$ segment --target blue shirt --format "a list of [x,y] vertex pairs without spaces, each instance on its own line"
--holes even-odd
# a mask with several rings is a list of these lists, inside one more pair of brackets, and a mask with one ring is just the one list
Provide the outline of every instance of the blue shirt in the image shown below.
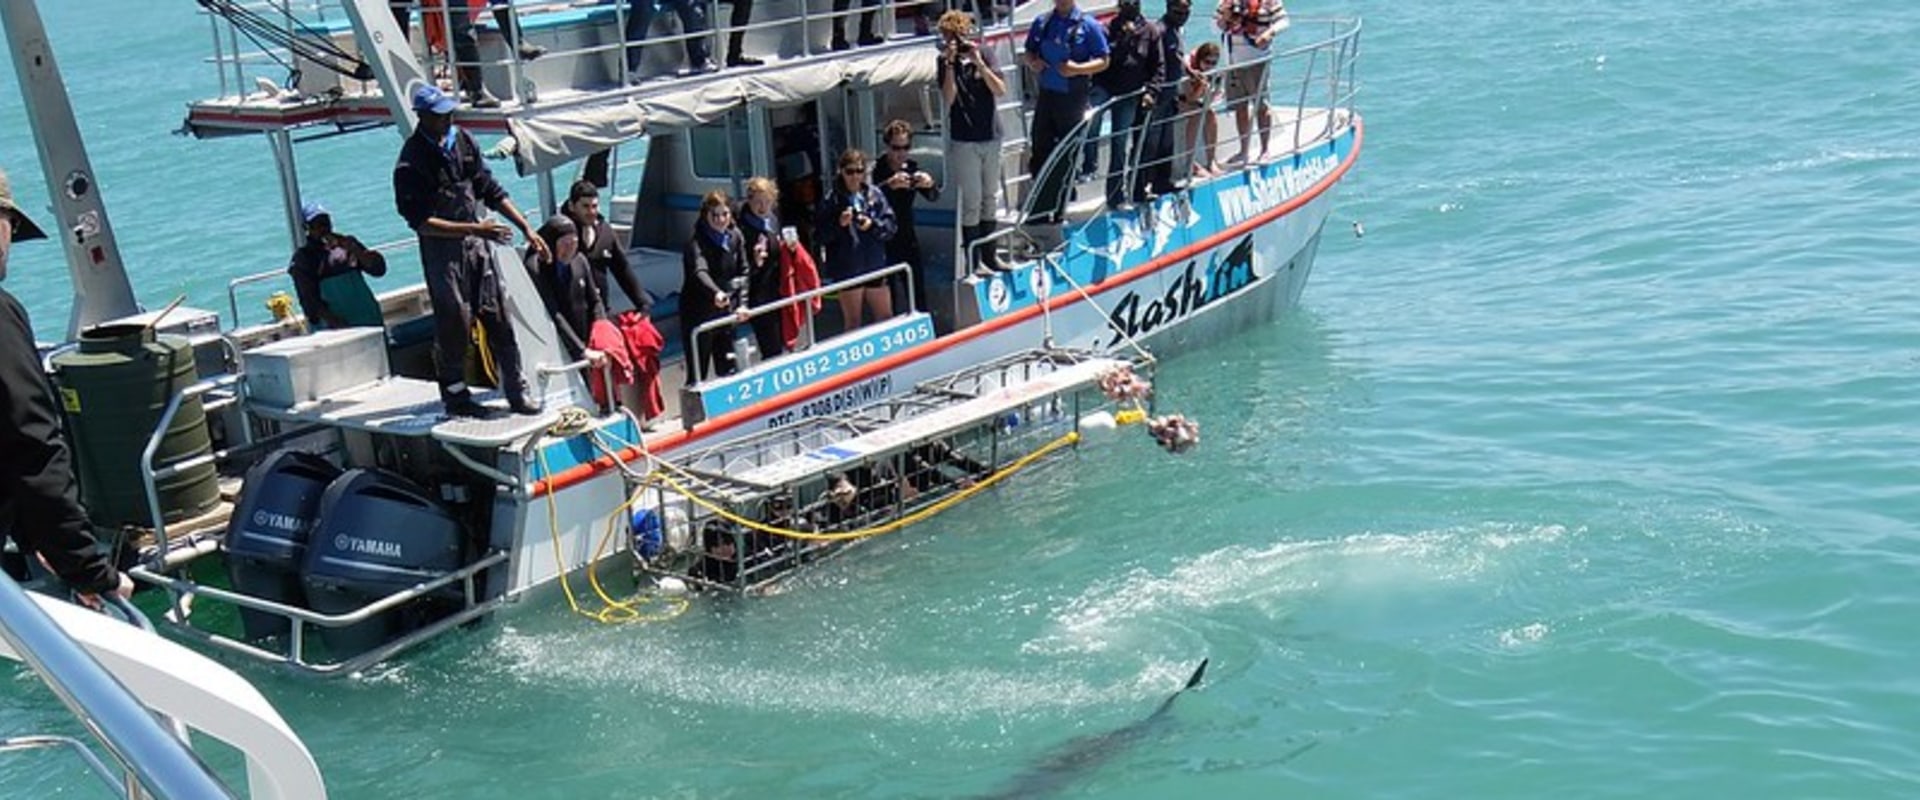
[[1025,46],[1025,52],[1039,56],[1047,65],[1037,78],[1040,90],[1058,93],[1085,93],[1092,78],[1083,75],[1070,78],[1061,73],[1060,67],[1067,62],[1082,62],[1109,56],[1109,48],[1104,29],[1077,6],[1064,18],[1055,10],[1035,19],[1030,29]]

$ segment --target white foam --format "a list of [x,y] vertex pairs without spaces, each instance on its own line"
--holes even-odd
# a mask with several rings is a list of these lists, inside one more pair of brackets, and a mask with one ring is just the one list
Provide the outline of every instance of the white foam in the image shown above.
[[1199,555],[1176,565],[1163,575],[1139,568],[1120,578],[1092,586],[1055,615],[1055,630],[1023,646],[1027,651],[1042,653],[1096,652],[1133,646],[1164,622],[1229,606],[1244,607],[1273,620],[1284,619],[1308,594],[1348,592],[1377,597],[1475,581],[1511,549],[1556,542],[1567,534],[1565,526],[1486,523],[1473,526],[1405,533],[1361,533],[1337,538],[1281,542],[1263,547],[1233,545]]

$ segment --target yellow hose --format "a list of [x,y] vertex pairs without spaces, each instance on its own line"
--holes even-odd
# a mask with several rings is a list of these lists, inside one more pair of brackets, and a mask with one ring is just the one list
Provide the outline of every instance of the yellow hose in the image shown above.
[[[590,586],[603,604],[602,608],[590,611],[581,607],[570,585],[567,567],[561,547],[556,505],[557,493],[545,497],[552,545],[561,586],[571,610],[575,613],[605,624],[665,621],[677,616],[686,610],[689,604],[685,597],[665,597],[657,595],[637,595],[633,600],[621,601],[613,598],[599,585],[595,567],[616,529],[614,521],[628,510],[642,495],[637,493],[617,507],[609,518],[607,534],[602,537],[586,564]],[[642,611],[642,606],[653,602],[664,603],[667,610],[650,614]],[[550,473],[543,448],[537,451],[543,471]]]

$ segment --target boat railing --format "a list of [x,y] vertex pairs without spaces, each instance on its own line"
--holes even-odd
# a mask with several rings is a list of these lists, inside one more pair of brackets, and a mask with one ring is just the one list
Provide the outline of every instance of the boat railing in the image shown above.
[[[1253,101],[1249,98],[1238,103],[1225,100],[1220,90],[1233,73],[1265,64],[1267,72],[1263,91],[1269,111],[1291,136],[1286,142],[1269,142],[1267,152],[1270,159],[1282,154],[1298,154],[1313,145],[1330,141],[1350,122],[1357,86],[1356,71],[1361,24],[1359,18],[1333,17],[1318,18],[1296,16],[1281,42],[1309,37],[1305,43],[1274,50],[1256,61],[1221,65],[1202,74],[1215,87],[1207,106],[1178,112],[1164,121],[1177,144],[1169,156],[1134,163],[1135,170],[1166,166],[1177,186],[1188,182],[1196,153],[1217,148],[1228,132],[1219,130],[1205,145],[1195,137],[1206,136],[1205,118],[1228,114]],[[1137,135],[1145,135],[1148,125],[1161,124],[1159,116],[1148,116],[1136,130]],[[1191,179],[1204,180],[1211,176],[1198,174]]]
[[[185,402],[216,392],[222,396],[202,404],[208,414],[245,401],[245,362],[236,360],[236,368],[230,373],[199,381],[173,394],[150,432],[140,465],[154,542],[140,564],[127,571],[133,578],[165,588],[170,596],[170,611],[165,618],[171,627],[222,649],[264,661],[283,664],[313,675],[350,674],[489,612],[505,598],[482,601],[477,583],[488,569],[507,563],[508,553],[493,551],[464,567],[373,600],[351,611],[324,614],[170,575],[186,563],[219,547],[217,538],[209,537],[182,542],[171,536],[159,501],[158,482],[185,471],[212,464],[218,467],[244,462],[317,432],[318,426],[295,426],[255,439],[250,423],[240,425],[242,440],[237,444],[160,465],[155,459],[166,434]],[[322,662],[311,657],[307,626],[334,629],[356,624],[423,598],[452,598],[457,586],[460,608],[449,615],[364,653]],[[285,651],[272,650],[196,627],[192,614],[193,598],[204,598],[286,619]]]
[[[1205,119],[1234,111],[1236,107],[1214,91],[1206,105],[1165,116],[1157,109],[1143,110],[1129,129],[1105,124],[1120,103],[1138,103],[1163,91],[1179,92],[1179,87],[1148,86],[1145,90],[1109,99],[1093,109],[1062,139],[1038,171],[1005,180],[1008,189],[1026,188],[1017,216],[1023,222],[1065,219],[1069,211],[1106,196],[1105,177],[1119,175],[1122,192],[1130,196],[1143,171],[1160,166],[1171,170],[1171,181],[1177,188],[1211,176],[1189,176],[1188,166],[1205,145],[1197,137],[1205,135]],[[1357,89],[1358,18],[1294,18],[1293,31],[1326,31],[1310,42],[1271,52],[1261,60],[1217,67],[1201,74],[1217,87],[1233,72],[1265,63],[1268,70],[1265,90],[1270,113],[1278,113],[1291,139],[1285,153],[1297,154],[1315,144],[1332,140],[1350,122]],[[975,248],[996,249],[1018,238],[1028,252],[1052,249],[1031,231],[1016,226],[995,231],[975,243]],[[1174,144],[1169,155],[1149,155],[1142,147],[1151,128],[1164,124]],[[1129,136],[1127,160],[1120,164],[1105,163],[1115,137]],[[1103,165],[1085,184],[1078,180],[1084,160]]]
[[[176,416],[186,402],[217,390],[233,390],[224,396],[203,402],[202,407],[206,413],[216,412],[240,402],[242,395],[238,388],[244,379],[244,371],[237,369],[233,372],[196,382],[170,397],[144,447],[140,464],[143,487],[160,557],[164,559],[168,548],[165,516],[162,510],[158,488],[159,482],[184,472],[216,463],[222,453],[215,451],[190,456],[162,465],[155,461]],[[239,432],[248,445],[249,427],[242,425]],[[223,337],[222,341],[230,346],[231,340]]]
[[[757,306],[753,306],[703,323],[694,329],[687,362],[691,375],[692,365],[701,364],[701,335],[724,329],[730,330],[755,318],[775,313],[796,305],[811,302],[826,295],[890,277],[896,274],[905,276],[907,297],[914,297],[914,277],[912,264],[901,262],[864,275],[836,282]],[[814,342],[814,314],[804,313],[804,342]],[[911,308],[912,299],[908,311],[919,310]]]
[[[306,674],[324,677],[351,674],[488,613],[505,601],[504,596],[482,602],[476,582],[484,571],[507,563],[510,554],[497,550],[460,569],[376,599],[354,610],[329,615],[173,576],[142,565],[127,571],[131,577],[163,587],[170,596],[170,610],[165,618],[173,629],[214,647],[265,662],[282,664]],[[458,611],[362,653],[329,661],[311,659],[308,626],[333,629],[357,624],[418,600],[449,594],[457,586],[464,604]],[[198,627],[192,623],[192,598],[202,598],[281,617],[289,623],[283,651],[273,650]]]
[[84,742],[64,736],[25,736],[0,739],[0,752],[58,747],[70,747],[112,793],[125,797],[182,800],[205,798],[235,798],[235,794],[203,763],[172,727],[164,723],[28,596],[26,591],[9,576],[0,575],[0,637],[88,730],[119,768],[108,767]]
[[[290,293],[291,278],[287,268],[283,266],[278,268],[260,271],[229,279],[227,286],[227,297],[230,314],[226,328],[230,332],[244,327],[240,311],[240,291],[247,287],[284,280]],[[372,245],[369,249],[379,252],[385,257],[394,253],[417,248],[417,238],[409,237],[404,239]]]
[[[852,2],[846,10],[821,9],[822,0],[763,1],[751,20],[735,27],[718,0],[689,0],[706,19],[701,31],[678,30],[629,40],[625,34],[633,3],[628,0],[608,0],[588,6],[544,0],[511,0],[498,4],[512,30],[500,30],[494,18],[484,16],[455,26],[456,16],[469,11],[450,2],[429,3],[395,0],[387,6],[430,31],[416,40],[410,23],[405,31],[410,41],[424,41],[422,66],[445,77],[456,90],[470,91],[471,69],[495,70],[506,79],[492,84],[508,91],[503,100],[530,104],[538,100],[529,72],[546,75],[599,76],[602,82],[625,86],[629,79],[625,64],[638,59],[638,48],[652,46],[678,54],[691,39],[710,39],[710,45],[725,44],[736,34],[758,41],[760,50],[786,58],[805,58],[833,53],[827,30],[837,27],[851,38],[861,16],[875,15],[880,37],[894,38],[900,17],[916,18],[915,33],[928,29],[945,5],[939,0],[879,0],[870,4]],[[211,56],[221,99],[278,98],[279,91],[261,93],[263,79],[248,75],[262,67],[281,67],[286,77],[273,83],[278,90],[301,90],[303,97],[377,94],[379,85],[371,78],[352,74],[360,60],[345,0],[224,0],[202,4],[211,21]],[[526,41],[528,35],[551,42],[556,38],[545,33],[553,25],[584,25],[608,30],[612,34],[578,37],[577,46],[548,47],[536,62],[520,60],[510,44],[481,59],[462,58],[444,33],[467,28],[478,42],[481,32],[495,32],[507,43]],[[725,52],[713,45],[707,49],[717,63],[724,63]],[[571,89],[605,88],[591,78]],[[1010,26],[1013,13],[994,19],[993,26]],[[332,82],[313,73],[330,70],[341,74]],[[658,13],[673,17],[673,3],[662,3]],[[564,65],[552,70],[542,64]]]

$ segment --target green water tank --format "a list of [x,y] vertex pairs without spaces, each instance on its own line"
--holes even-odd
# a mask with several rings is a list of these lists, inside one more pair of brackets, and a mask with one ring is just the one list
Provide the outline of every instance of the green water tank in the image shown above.
[[[82,496],[94,523],[114,530],[125,524],[152,526],[140,466],[146,444],[171,398],[196,381],[194,354],[185,337],[159,336],[145,325],[102,325],[82,333],[77,347],[52,358],[53,378],[65,410]],[[220,499],[216,472],[210,462],[159,481],[156,487],[163,517],[170,523],[210,512]],[[202,403],[197,396],[183,403],[174,417],[155,457],[156,469],[212,450]]]

